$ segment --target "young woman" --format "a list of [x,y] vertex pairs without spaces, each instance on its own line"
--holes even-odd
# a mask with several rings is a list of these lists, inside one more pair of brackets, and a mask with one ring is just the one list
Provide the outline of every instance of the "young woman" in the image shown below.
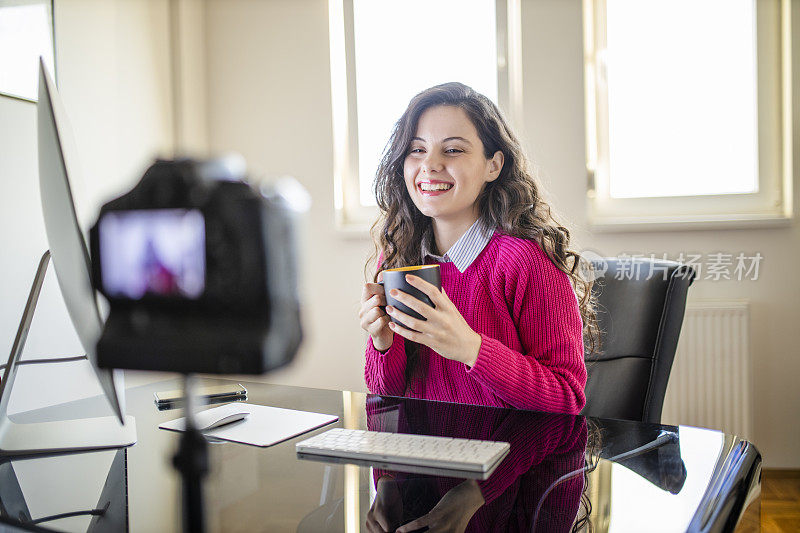
[[[375,192],[382,215],[375,227],[380,270],[420,264],[441,264],[442,291],[413,275],[406,276],[409,283],[427,295],[435,305],[435,309],[402,292],[391,295],[426,318],[419,321],[388,305],[381,285],[369,282],[363,287],[360,324],[370,335],[366,352],[365,379],[370,392],[454,402],[513,407],[554,412],[579,413],[585,402],[584,334],[593,345],[595,322],[590,289],[578,254],[569,249],[569,231],[555,221],[532,176],[519,143],[496,106],[488,98],[457,82],[432,87],[414,97],[395,127],[377,173]],[[390,316],[399,319],[409,330],[390,322]]]

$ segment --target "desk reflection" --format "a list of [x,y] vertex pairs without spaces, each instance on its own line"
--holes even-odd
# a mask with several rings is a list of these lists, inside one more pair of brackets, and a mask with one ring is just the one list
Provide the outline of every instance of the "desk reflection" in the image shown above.
[[581,417],[430,402],[420,402],[370,396],[366,401],[367,428],[371,430],[510,442],[510,452],[489,479],[481,481],[376,469],[373,474],[376,495],[366,519],[366,531],[392,531],[405,523],[415,529],[427,527],[431,530],[464,531],[570,531],[574,525],[579,526],[588,513],[588,499],[584,497],[585,475],[576,475],[559,482],[560,477],[584,468],[588,433],[587,420]]
[[[122,449],[0,458],[0,518],[10,520],[26,530],[84,531],[91,533],[129,531],[127,491],[127,450]],[[98,483],[89,483],[94,478]]]

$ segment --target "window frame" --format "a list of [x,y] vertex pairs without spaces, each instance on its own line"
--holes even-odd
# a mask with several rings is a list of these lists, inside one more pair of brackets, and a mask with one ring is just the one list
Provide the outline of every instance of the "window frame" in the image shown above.
[[[360,180],[358,164],[358,112],[355,70],[355,38],[353,0],[329,0],[329,28],[334,170],[334,200],[336,229],[341,232],[363,235],[379,217],[378,207],[362,205],[360,199]],[[520,129],[522,115],[521,0],[496,0],[498,105],[515,128]]]
[[759,187],[757,193],[635,198],[610,198],[608,108],[608,98],[601,53],[606,43],[606,0],[583,0],[587,191],[588,217],[591,228],[596,231],[623,231],[657,229],[698,229],[787,225],[793,216],[792,201],[793,160],[792,153],[792,135],[791,8],[789,0],[753,1],[756,8],[756,47],[758,175]]

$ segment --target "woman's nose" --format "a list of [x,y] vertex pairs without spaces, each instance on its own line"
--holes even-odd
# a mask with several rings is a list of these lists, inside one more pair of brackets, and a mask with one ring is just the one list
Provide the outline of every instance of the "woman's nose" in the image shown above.
[[423,172],[433,173],[434,172],[439,172],[443,169],[443,165],[441,159],[438,154],[429,152],[426,156],[422,163],[422,168]]

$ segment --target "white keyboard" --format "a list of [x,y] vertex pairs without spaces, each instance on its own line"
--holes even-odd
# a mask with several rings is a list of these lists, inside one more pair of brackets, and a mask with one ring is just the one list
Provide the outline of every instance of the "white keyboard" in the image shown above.
[[494,469],[510,450],[510,445],[505,442],[498,442],[433,436],[378,432],[351,429],[335,428],[296,444],[296,451],[299,453],[357,460],[411,465],[452,470],[486,473]]

